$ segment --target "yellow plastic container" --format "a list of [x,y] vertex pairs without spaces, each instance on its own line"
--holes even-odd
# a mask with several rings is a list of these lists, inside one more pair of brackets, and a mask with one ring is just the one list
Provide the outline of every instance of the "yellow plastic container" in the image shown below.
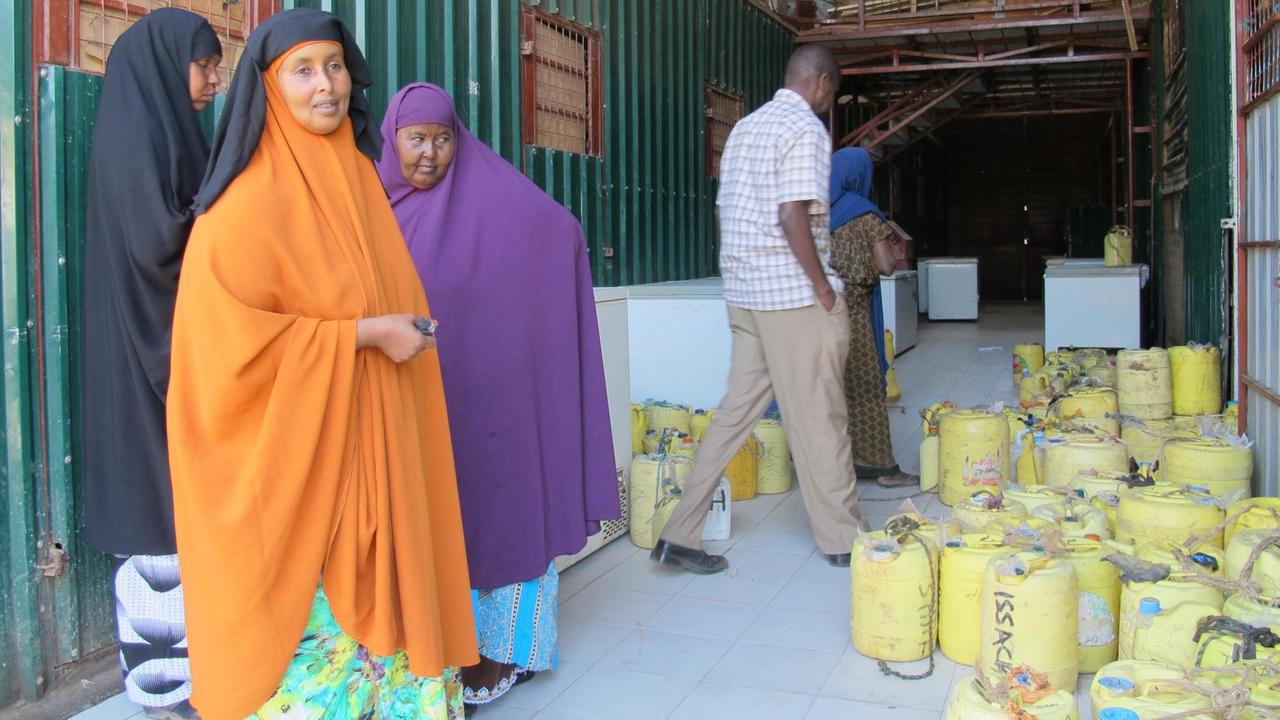
[[1180,346],[1168,348],[1172,378],[1173,414],[1190,416],[1219,413],[1222,409],[1221,354],[1218,348],[1211,346]]
[[1254,529],[1272,529],[1280,525],[1280,498],[1266,497],[1256,497],[1239,501],[1229,506],[1227,510],[1227,517],[1241,514],[1236,520],[1227,526],[1224,532],[1224,541],[1229,545],[1235,534],[1240,531]]
[[1197,554],[1202,561],[1195,563],[1195,572],[1217,578],[1225,578],[1225,551],[1221,548],[1208,544],[1189,549],[1182,543],[1159,542],[1144,542],[1134,547],[1115,542],[1108,545],[1134,555],[1145,561],[1167,565],[1173,570],[1180,572],[1184,570],[1174,555],[1174,549],[1195,562]]
[[1076,476],[1088,471],[1103,472],[1124,472],[1128,470],[1129,461],[1126,449],[1121,441],[1112,437],[1075,435],[1062,439],[1050,439],[1045,449],[1045,483],[1051,486],[1068,487]]
[[761,449],[760,444],[755,435],[751,435],[745,444],[731,460],[724,473],[730,484],[732,501],[737,501],[753,499],[757,494]]
[[1122,423],[1121,438],[1125,444],[1130,458],[1140,465],[1152,465],[1158,456],[1163,445],[1174,433],[1172,420],[1141,420]]
[[668,449],[668,453],[682,456],[690,458],[695,458],[698,450],[698,443],[691,436],[671,436]]
[[1232,444],[1218,438],[1174,438],[1164,445],[1161,458],[1156,473],[1156,480],[1176,485],[1204,486],[1214,497],[1224,497],[1229,493],[1238,492],[1247,498],[1251,492],[1251,484],[1253,472],[1253,454],[1251,448]]
[[1107,387],[1085,388],[1070,391],[1057,399],[1055,403],[1057,417],[1067,419],[1075,417],[1090,418],[1105,418],[1108,414],[1115,415],[1118,411],[1118,396],[1114,389]]
[[1030,516],[1054,523],[1063,538],[1091,538],[1098,541],[1111,539],[1112,531],[1106,513],[1081,500],[1075,502],[1041,506]]
[[1073,354],[1073,361],[1083,369],[1088,369],[1105,362],[1111,357],[1106,350],[1099,348],[1077,348]]
[[1038,720],[1078,720],[1078,706],[1072,693],[1063,689],[1056,689],[1051,693],[1030,704],[1022,704],[1016,690],[995,703],[988,702],[979,691],[975,680],[958,682],[947,704],[945,720],[1008,720],[1013,716],[1007,708],[1012,703],[1028,714],[1022,717],[1032,717]]
[[1044,536],[1056,529],[1053,523],[1034,517],[1019,518],[1011,517],[1004,517],[992,521],[982,528],[981,533],[996,535],[1003,537],[1011,533],[1016,534],[1019,538],[1017,542],[1017,548],[1037,546],[1042,544]]
[[1024,376],[1034,373],[1041,369],[1045,363],[1044,347],[1039,344],[1018,344],[1014,346],[1012,359],[1013,381],[1015,385],[1019,384]]
[[760,460],[758,464],[757,489],[758,494],[777,494],[787,492],[791,486],[791,453],[784,429],[780,421],[771,419],[762,419],[755,426],[755,436],[760,445]]
[[1093,380],[1100,386],[1115,388],[1117,384],[1118,378],[1117,365],[1115,359],[1110,359],[1083,370],[1081,377]]
[[1274,631],[1280,631],[1280,608],[1251,600],[1238,593],[1227,597],[1222,609],[1222,614],[1253,626],[1270,628]]
[[1211,415],[1201,416],[1188,416],[1176,415],[1171,418],[1175,436],[1190,437],[1198,437],[1203,434],[1200,429],[1200,421],[1202,417],[1210,418],[1215,417]]
[[972,533],[950,540],[942,549],[940,567],[939,622],[939,646],[945,656],[962,666],[971,667],[978,658],[980,633],[979,603],[987,564],[994,557],[1007,554],[1010,550],[1002,545],[1002,533]]
[[1127,660],[1118,660],[1099,669],[1092,680],[1089,693],[1095,720],[1101,709],[1107,707],[1116,707],[1113,703],[1124,702],[1138,698],[1150,699],[1155,698],[1172,699],[1169,681],[1182,680],[1185,676],[1184,669],[1167,664],[1149,661]]
[[1148,350],[1123,350],[1119,352],[1117,362],[1117,385],[1119,409],[1122,414],[1142,419],[1168,419],[1172,414],[1172,379],[1168,353],[1165,349],[1155,348]]
[[1130,476],[1126,473],[1110,471],[1106,472],[1086,471],[1076,475],[1070,482],[1069,487],[1076,491],[1077,495],[1087,500],[1091,500],[1100,493],[1108,493],[1117,495],[1129,486],[1124,480]]
[[[1244,530],[1235,534],[1225,553],[1225,571],[1228,579],[1237,579],[1241,578],[1249,558],[1255,547],[1264,541],[1272,531],[1268,529]],[[1273,545],[1262,551],[1255,564],[1251,576],[1252,581],[1259,585],[1263,596],[1268,598],[1280,596],[1280,548]]]
[[939,483],[940,437],[934,434],[924,436],[921,442],[920,449],[920,488],[922,492],[928,492],[937,488]]
[[885,329],[884,334],[886,357],[888,365],[885,375],[887,400],[891,403],[898,402],[901,398],[901,391],[893,365],[896,357],[895,352],[894,337],[892,331]]
[[987,673],[1000,676],[1016,665],[1027,665],[1045,673],[1054,687],[1075,689],[1079,667],[1078,638],[1079,588],[1074,568],[1069,562],[1046,557],[1040,554],[1024,552],[998,556],[989,561],[984,577],[980,606],[980,668]]
[[1174,573],[1168,579],[1156,582],[1122,583],[1119,622],[1119,659],[1136,659],[1134,648],[1136,621],[1140,613],[1141,601],[1145,598],[1155,598],[1163,608],[1172,608],[1184,605],[1196,608],[1213,608],[1215,613],[1222,608],[1224,600],[1222,592],[1212,587],[1188,580],[1190,573]]
[[639,455],[645,453],[644,441],[648,431],[648,424],[647,415],[642,404],[632,403],[630,407],[632,451],[633,455]]
[[693,412],[690,421],[690,434],[694,439],[700,443],[716,412],[716,409],[699,409]]
[[630,502],[629,525],[631,541],[637,546],[643,548],[652,548],[673,512],[694,464],[693,460],[685,457],[669,455],[662,456],[642,455],[633,459],[630,481]]
[[1132,638],[1131,654],[1125,659],[1146,660],[1165,663],[1180,667],[1190,667],[1196,664],[1197,644],[1194,638],[1200,620],[1218,613],[1222,607],[1204,603],[1186,602],[1167,607],[1154,597],[1145,597],[1140,600],[1137,614],[1122,617],[1122,629],[1127,626]]
[[1104,238],[1104,263],[1106,267],[1119,267],[1132,265],[1133,241],[1129,228],[1124,226],[1114,226]]
[[1007,484],[1010,477],[1010,441],[1007,421],[1002,416],[978,410],[955,409],[941,416],[940,423],[940,496],[944,504],[951,505],[967,498],[976,491],[986,489],[995,491]]
[[1043,485],[1043,472],[1042,463],[1038,461],[1037,438],[1043,439],[1043,432],[1029,430],[1022,435],[1020,452],[1017,459],[1015,478],[1018,483],[1025,487],[1031,487]]
[[1043,368],[1023,378],[1019,383],[1019,396],[1021,405],[1025,408],[1037,406],[1047,406],[1055,395],[1054,373],[1047,368]]
[[1061,421],[1060,426],[1063,430],[1073,434],[1095,435],[1119,437],[1121,426],[1120,420],[1113,417],[1075,417]]
[[1117,523],[1117,510],[1119,503],[1119,494],[1105,491],[1096,492],[1090,502],[1092,506],[1104,512],[1107,518],[1110,527],[1112,531],[1112,538],[1116,537],[1118,532]]
[[1083,539],[1071,539],[1066,542],[1069,552],[1066,558],[1075,570],[1079,588],[1078,633],[1079,673],[1093,673],[1117,658],[1121,585],[1117,567],[1102,560],[1113,551],[1098,541]]
[[1014,484],[1007,487],[1002,492],[1006,500],[1013,500],[1022,504],[1026,509],[1028,516],[1033,516],[1038,509],[1045,506],[1053,506],[1066,504],[1068,498],[1061,490],[1042,485],[1023,486]]
[[1251,654],[1248,646],[1238,635],[1218,632],[1210,632],[1203,635],[1197,647],[1196,663],[1199,667],[1208,668],[1220,667],[1253,660],[1264,660],[1274,662],[1280,659],[1280,648],[1268,648],[1255,644]]
[[975,492],[969,499],[954,504],[952,508],[952,517],[958,521],[964,532],[972,533],[981,531],[991,523],[999,520],[1008,519],[1020,520],[1027,517],[1027,510],[1020,502],[985,491]]
[[[1208,532],[1220,524],[1225,519],[1225,512],[1210,495],[1190,490],[1157,484],[1152,486],[1127,489],[1121,492],[1116,518],[1116,540],[1137,544],[1147,541],[1180,543]],[[1222,535],[1220,531],[1210,538],[1209,543],[1217,548],[1222,546]]]
[[647,426],[650,431],[656,430],[671,429],[686,435],[691,435],[691,428],[692,412],[688,406],[674,403],[662,402],[649,402],[644,405],[647,421]]
[[932,544],[908,535],[901,545],[881,530],[858,536],[852,548],[851,631],[854,648],[865,656],[886,661],[907,662],[925,658],[932,652],[936,641],[936,607],[932,607],[937,588],[938,551]]

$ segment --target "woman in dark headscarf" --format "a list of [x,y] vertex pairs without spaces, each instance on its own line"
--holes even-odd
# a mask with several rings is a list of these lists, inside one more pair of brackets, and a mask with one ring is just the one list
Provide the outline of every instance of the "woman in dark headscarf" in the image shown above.
[[438,86],[418,82],[402,89],[391,102],[382,125],[384,148],[378,170],[440,324],[441,356],[480,643],[481,663],[463,671],[467,702],[477,705],[495,700],[527,673],[551,668],[555,660],[558,577],[552,562],[556,556],[578,552],[603,520],[619,517],[616,475],[592,285],[582,228],[573,215],[470,133],[457,116],[450,96]]
[[164,401],[169,378],[170,334],[179,270],[192,222],[191,206],[210,154],[197,116],[211,101],[219,81],[220,43],[211,26],[198,15],[175,8],[151,11],[119,37],[109,56],[97,115],[87,185],[86,273],[84,283],[83,424],[86,540],[92,547],[122,559],[114,580],[121,657],[128,696],[155,717],[191,715],[187,700],[191,693],[166,446]]
[[215,137],[209,173],[195,200],[201,214],[192,232],[176,304],[168,420],[177,535],[183,568],[196,707],[206,720],[241,718],[458,718],[463,711],[455,667],[476,663],[476,643],[448,424],[426,297],[375,171],[381,145],[364,93],[371,76],[359,48],[338,17],[315,10],[291,10],[268,19],[248,39]]
[[832,233],[831,265],[844,282],[851,327],[850,352],[846,363],[845,384],[849,415],[849,429],[858,479],[875,479],[884,487],[910,486],[919,483],[919,477],[902,472],[894,458],[887,412],[882,351],[878,351],[876,313],[882,312],[873,299],[882,275],[892,274],[895,262],[893,248],[896,236],[880,209],[869,199],[873,174],[873,160],[863,148],[846,148],[836,152],[832,160],[830,225]]

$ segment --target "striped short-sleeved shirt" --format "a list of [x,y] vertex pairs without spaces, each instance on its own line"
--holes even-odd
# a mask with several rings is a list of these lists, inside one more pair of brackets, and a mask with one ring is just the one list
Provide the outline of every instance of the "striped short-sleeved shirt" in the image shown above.
[[838,293],[841,283],[830,268],[829,183],[831,160],[831,139],[825,127],[801,95],[783,88],[765,105],[736,123],[728,139],[720,162],[721,176],[717,200],[721,237],[720,266],[727,304],[751,310],[786,310],[813,305],[816,301],[812,284],[790,248],[779,219],[779,206],[786,202],[809,201],[809,219],[816,248],[826,276]]

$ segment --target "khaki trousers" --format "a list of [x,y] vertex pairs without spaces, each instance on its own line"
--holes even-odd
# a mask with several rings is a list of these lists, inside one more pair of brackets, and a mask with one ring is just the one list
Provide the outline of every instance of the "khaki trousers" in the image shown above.
[[731,306],[728,311],[732,335],[732,359],[727,391],[705,434],[693,469],[682,496],[660,537],[674,544],[697,549],[702,547],[701,537],[709,503],[728,464],[747,439],[775,395],[796,467],[804,502],[818,548],[825,554],[849,553],[859,529],[866,527],[856,495],[843,376],[849,345],[848,309],[843,298],[828,312],[818,305],[783,311],[753,311]]

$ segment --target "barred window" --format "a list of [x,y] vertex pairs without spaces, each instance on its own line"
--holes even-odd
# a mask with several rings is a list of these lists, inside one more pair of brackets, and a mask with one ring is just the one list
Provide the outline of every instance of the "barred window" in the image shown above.
[[601,35],[583,27],[528,6],[522,6],[522,132],[525,143],[546,148],[590,155],[601,155],[603,134],[603,56]]
[[705,133],[706,157],[706,165],[709,176],[717,179],[720,174],[720,160],[732,128],[744,115],[744,101],[742,97],[732,94],[708,83],[705,92],[705,105],[706,127]]

